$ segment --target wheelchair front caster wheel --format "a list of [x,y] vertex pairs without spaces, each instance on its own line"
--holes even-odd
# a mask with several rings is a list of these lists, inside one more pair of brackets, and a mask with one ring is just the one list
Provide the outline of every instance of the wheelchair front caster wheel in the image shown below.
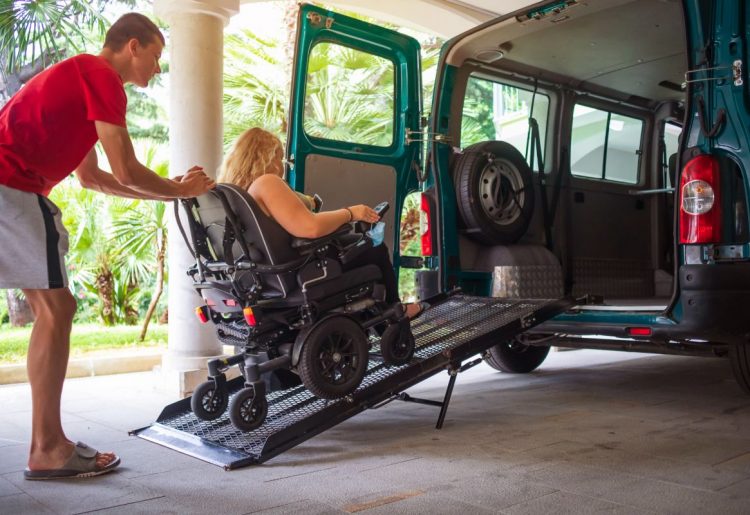
[[381,354],[386,365],[396,366],[406,364],[412,359],[415,348],[415,340],[410,327],[409,320],[405,319],[388,326],[382,336],[380,342]]
[[227,407],[229,395],[225,388],[217,388],[215,381],[207,381],[199,385],[195,390],[191,398],[191,408],[194,414],[199,418],[206,421],[214,420],[222,415],[225,411]]
[[265,395],[256,395],[255,388],[244,388],[237,393],[232,399],[229,409],[229,417],[233,425],[238,429],[245,431],[251,431],[261,426],[265,420],[268,412],[268,403]]

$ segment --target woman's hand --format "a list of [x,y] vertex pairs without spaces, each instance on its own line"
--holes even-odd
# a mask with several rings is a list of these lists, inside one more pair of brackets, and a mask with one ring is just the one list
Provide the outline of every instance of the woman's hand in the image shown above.
[[377,213],[369,206],[360,204],[360,205],[351,206],[347,208],[352,214],[352,222],[361,221],[370,223],[374,223],[378,221],[379,217]]

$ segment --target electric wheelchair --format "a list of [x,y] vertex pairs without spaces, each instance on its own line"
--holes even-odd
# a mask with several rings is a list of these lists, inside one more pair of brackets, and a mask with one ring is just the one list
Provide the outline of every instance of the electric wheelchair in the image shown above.
[[[246,191],[232,184],[220,184],[200,197],[180,200],[182,211],[175,202],[175,219],[196,263],[187,272],[203,302],[195,311],[203,323],[213,322],[221,343],[234,346],[236,354],[208,361],[209,379],[194,390],[190,405],[196,416],[204,420],[215,420],[229,408],[229,418],[234,426],[246,432],[258,428],[268,415],[265,374],[280,373],[297,378],[313,394],[322,399],[339,399],[355,391],[366,373],[370,349],[379,336],[379,354],[387,365],[401,365],[410,361],[414,352],[414,339],[402,305],[384,303],[381,269],[371,264],[346,270],[347,263],[372,248],[372,242],[364,233],[367,224],[345,224],[333,233],[317,239],[294,238],[262,211]],[[230,404],[225,372],[236,364],[245,378],[244,388],[233,396]]]

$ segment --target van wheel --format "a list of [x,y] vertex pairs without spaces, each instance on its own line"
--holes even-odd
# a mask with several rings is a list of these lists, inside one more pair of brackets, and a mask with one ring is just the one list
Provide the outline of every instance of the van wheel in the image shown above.
[[499,141],[487,141],[467,147],[455,165],[454,176],[459,211],[466,227],[466,234],[481,243],[492,245],[514,243],[526,232],[532,216],[534,205],[533,174],[521,153],[508,143]]
[[484,357],[485,361],[493,368],[500,371],[508,373],[528,373],[534,370],[540,366],[546,358],[550,350],[550,346],[532,346],[523,344],[516,341],[512,340],[494,346],[488,350]]
[[729,355],[734,375],[736,380],[740,386],[746,393],[750,394],[750,344],[739,344],[731,346]]

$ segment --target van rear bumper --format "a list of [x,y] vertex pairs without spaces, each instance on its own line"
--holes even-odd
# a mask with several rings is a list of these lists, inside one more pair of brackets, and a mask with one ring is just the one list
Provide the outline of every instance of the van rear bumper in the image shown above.
[[735,262],[707,265],[683,265],[679,273],[682,313],[678,326],[681,332],[694,333],[696,338],[707,335],[706,339],[731,342],[745,342],[750,334],[750,314],[747,309],[750,304],[750,262]]
[[[659,342],[676,341],[732,344],[750,341],[750,266],[747,261],[723,264],[705,265],[687,265],[682,267],[679,275],[680,305],[673,313],[645,312],[610,311],[606,320],[594,321],[583,311],[578,314],[569,313],[541,324],[529,332],[536,334],[547,334],[554,333],[573,336],[587,336],[598,335],[654,344]],[[639,337],[629,334],[629,327],[650,327],[652,335]],[[583,342],[579,346],[587,346]]]

